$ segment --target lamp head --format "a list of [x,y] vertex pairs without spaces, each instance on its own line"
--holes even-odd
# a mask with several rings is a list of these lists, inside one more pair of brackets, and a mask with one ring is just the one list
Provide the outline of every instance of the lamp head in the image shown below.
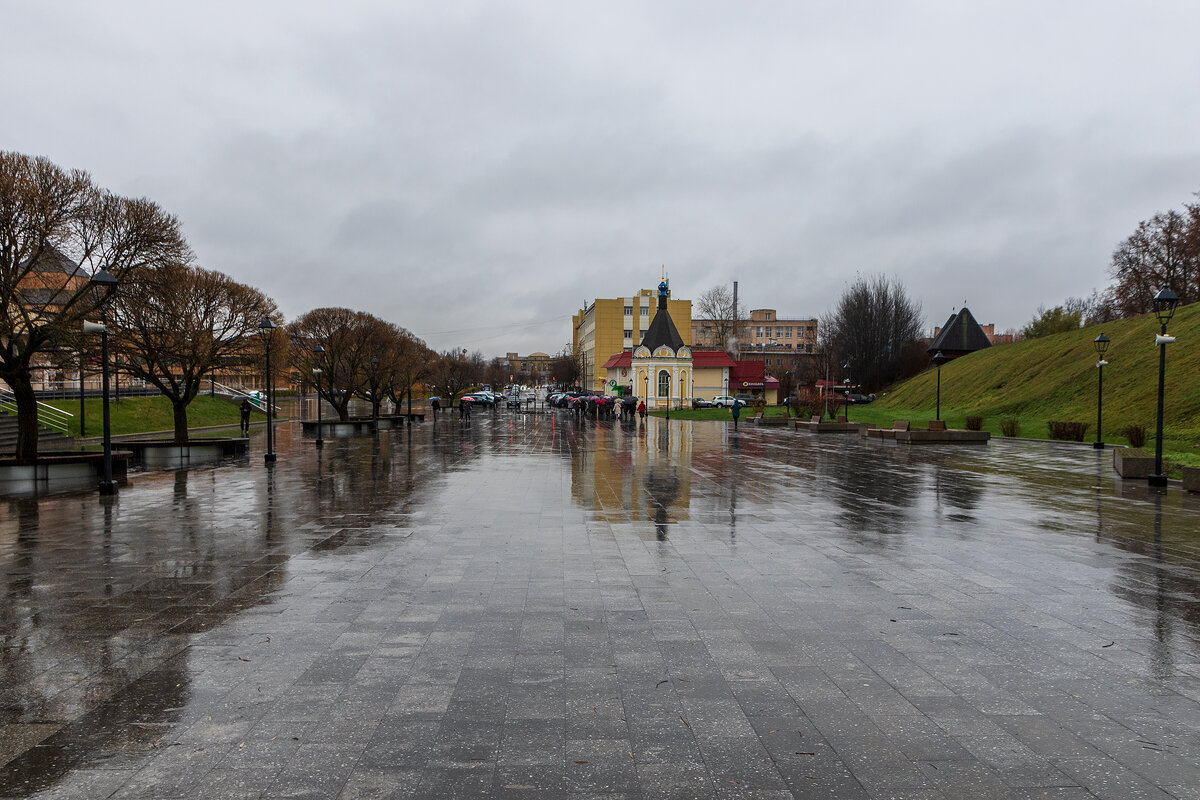
[[1156,295],[1153,300],[1154,309],[1154,313],[1161,325],[1165,326],[1171,319],[1175,309],[1179,302],[1179,296],[1168,286],[1164,286]]
[[944,354],[941,350],[936,352],[932,358],[932,360],[936,367],[940,368],[941,366],[949,360]]
[[1109,346],[1110,340],[1104,333],[1102,333],[1094,339],[1094,347],[1101,360],[1102,360]]
[[269,317],[264,317],[257,326],[260,334],[265,337],[269,337],[276,327]]
[[98,305],[106,305],[115,292],[118,285],[118,281],[110,272],[102,268],[92,275],[88,282],[88,286],[91,287],[96,296]]

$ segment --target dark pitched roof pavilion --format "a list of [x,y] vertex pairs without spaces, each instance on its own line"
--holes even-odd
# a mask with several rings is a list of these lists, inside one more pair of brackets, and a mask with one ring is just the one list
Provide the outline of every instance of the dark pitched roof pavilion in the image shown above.
[[945,325],[926,350],[931,354],[940,351],[948,358],[952,358],[989,347],[991,343],[967,307],[965,307],[948,319]]
[[655,316],[643,337],[641,345],[647,348],[653,353],[656,348],[666,345],[676,352],[685,344],[667,310],[667,285],[664,280],[659,286],[658,304]]

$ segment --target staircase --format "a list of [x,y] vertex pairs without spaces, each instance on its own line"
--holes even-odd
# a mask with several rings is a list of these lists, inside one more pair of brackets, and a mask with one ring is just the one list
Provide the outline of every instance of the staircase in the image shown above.
[[[60,433],[44,427],[39,427],[39,452],[57,451],[74,449],[76,445],[75,440]],[[15,452],[17,438],[18,424],[16,417],[6,414],[0,414],[0,456],[11,455]]]

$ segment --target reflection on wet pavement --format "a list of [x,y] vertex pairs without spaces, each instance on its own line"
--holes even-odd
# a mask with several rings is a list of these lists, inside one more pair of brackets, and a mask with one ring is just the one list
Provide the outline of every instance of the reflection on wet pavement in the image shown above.
[[1066,445],[993,441],[988,447],[907,447],[856,438],[653,419],[640,423],[498,413],[327,442],[322,451],[282,425],[278,464],[268,470],[256,456],[212,469],[140,474],[110,503],[89,494],[17,499],[0,503],[0,797],[784,797],[1187,797],[1200,782],[1200,502],[1174,488],[1166,496],[1113,477],[1108,454]]

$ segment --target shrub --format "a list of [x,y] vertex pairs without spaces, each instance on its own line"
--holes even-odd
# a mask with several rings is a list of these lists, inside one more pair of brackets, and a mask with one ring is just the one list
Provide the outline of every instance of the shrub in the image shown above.
[[799,404],[793,403],[790,407],[791,416],[798,419],[807,420],[812,416],[822,414],[822,409],[820,405]]
[[1017,437],[1019,434],[1019,421],[1015,418],[1004,418],[999,421],[1000,430],[1002,435],[1006,437]]
[[977,431],[982,430],[983,420],[983,416],[968,416],[966,419],[966,430]]
[[1048,425],[1050,438],[1057,440],[1083,442],[1090,426],[1089,423],[1082,422],[1062,421],[1052,421],[1047,423]]
[[1121,433],[1128,441],[1132,448],[1141,448],[1145,445],[1147,426],[1143,425],[1129,425],[1122,429]]

